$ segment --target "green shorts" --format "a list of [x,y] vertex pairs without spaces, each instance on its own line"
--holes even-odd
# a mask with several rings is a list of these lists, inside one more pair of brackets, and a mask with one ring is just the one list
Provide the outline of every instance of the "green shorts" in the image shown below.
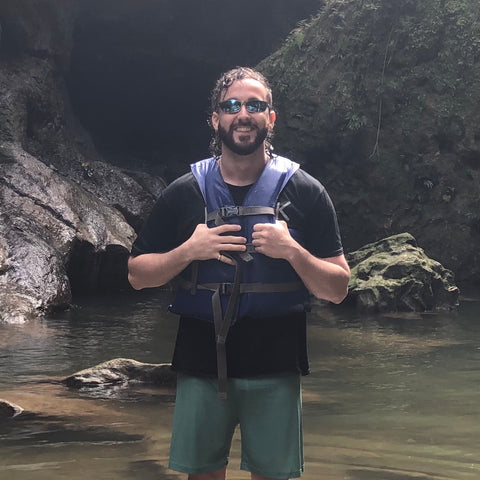
[[300,375],[293,374],[245,379],[229,379],[228,390],[228,400],[217,400],[217,379],[195,377],[179,374],[171,444],[169,468],[176,471],[193,474],[209,472],[223,468],[228,462],[232,439],[236,426],[240,425],[241,437],[241,469],[264,477],[285,479],[300,477],[303,470],[303,445],[302,432]]

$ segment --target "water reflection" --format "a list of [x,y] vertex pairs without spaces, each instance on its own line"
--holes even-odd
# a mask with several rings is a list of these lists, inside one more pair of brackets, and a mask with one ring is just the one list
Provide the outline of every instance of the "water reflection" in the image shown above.
[[[360,317],[338,309],[316,311],[310,316],[309,341],[312,374],[304,379],[306,479],[339,480],[463,480],[480,478],[477,447],[480,442],[478,388],[480,365],[480,301],[474,298],[463,302],[459,311],[434,315],[412,315]],[[69,312],[23,326],[0,326],[0,396],[22,406],[27,413],[0,424],[0,478],[22,480],[33,479],[173,479],[182,477],[166,470],[174,392],[137,386],[100,393],[69,391],[57,380],[76,371],[116,357],[126,357],[151,363],[169,362],[176,331],[176,319],[166,312],[167,295],[158,293],[96,299],[83,299]],[[231,479],[247,479],[250,475],[238,471],[239,439],[237,434],[233,446]]]

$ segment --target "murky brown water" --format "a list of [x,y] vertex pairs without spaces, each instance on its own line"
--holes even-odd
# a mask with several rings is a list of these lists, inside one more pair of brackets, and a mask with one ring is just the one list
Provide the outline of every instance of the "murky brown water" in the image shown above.
[[[306,471],[303,478],[309,480],[477,480],[480,476],[480,388],[480,300],[479,296],[463,300],[459,312],[430,315],[361,317],[350,312],[319,311],[310,316],[309,339],[312,374],[304,379],[304,418]],[[0,480],[175,479],[184,477],[166,469],[174,392],[149,388],[114,390],[96,397],[68,390],[58,382],[63,376],[112,358],[125,357],[148,362],[169,362],[176,330],[175,318],[164,312],[168,300],[163,293],[155,298],[141,293],[132,296],[85,299],[69,312],[24,326],[0,326],[0,396],[25,408],[23,415],[0,423]],[[239,471],[239,435],[234,440],[229,476],[230,480],[247,479],[250,475]]]

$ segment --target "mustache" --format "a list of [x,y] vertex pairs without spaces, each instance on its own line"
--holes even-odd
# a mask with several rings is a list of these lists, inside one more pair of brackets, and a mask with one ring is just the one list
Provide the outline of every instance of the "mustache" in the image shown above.
[[248,119],[240,119],[233,123],[230,128],[233,129],[237,127],[251,127],[257,129],[258,129],[258,127],[255,123]]

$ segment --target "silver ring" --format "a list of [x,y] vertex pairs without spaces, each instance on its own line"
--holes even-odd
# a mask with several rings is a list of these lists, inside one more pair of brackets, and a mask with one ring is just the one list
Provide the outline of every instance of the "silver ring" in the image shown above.
[[219,252],[217,259],[219,262],[222,256],[221,252],[220,254]]

